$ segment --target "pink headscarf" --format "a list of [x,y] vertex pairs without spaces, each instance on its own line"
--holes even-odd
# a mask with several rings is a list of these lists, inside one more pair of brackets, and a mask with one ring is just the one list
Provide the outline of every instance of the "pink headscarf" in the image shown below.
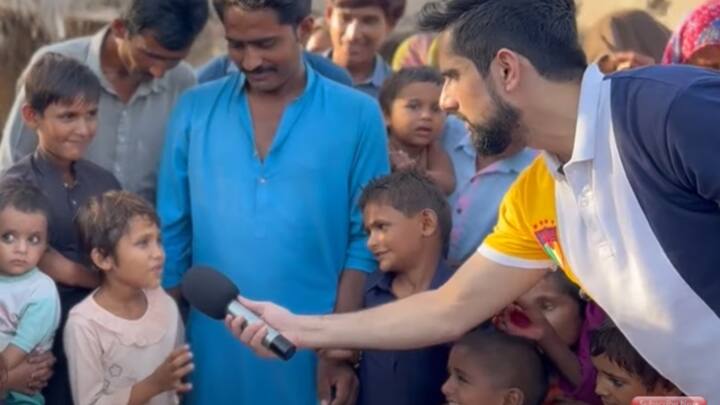
[[697,51],[706,46],[711,45],[720,45],[720,0],[710,0],[697,8],[689,15],[675,32],[669,42],[665,50],[662,61],[663,64],[685,64]]

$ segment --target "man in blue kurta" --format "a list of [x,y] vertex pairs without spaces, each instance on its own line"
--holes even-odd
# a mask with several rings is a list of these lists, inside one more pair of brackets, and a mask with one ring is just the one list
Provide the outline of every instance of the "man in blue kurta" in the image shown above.
[[[368,180],[389,172],[385,131],[379,107],[368,95],[325,79],[302,61],[301,39],[311,29],[309,0],[278,1],[220,0],[225,4],[223,17],[230,56],[241,72],[192,89],[181,98],[170,121],[159,176],[158,205],[167,257],[163,286],[174,292],[188,266],[201,264],[214,267],[229,277],[248,297],[279,302],[299,313],[324,313],[351,309],[360,305],[365,272],[373,271],[376,265],[366,248],[361,216],[355,201]],[[192,377],[193,389],[187,399],[189,404],[280,404],[317,405],[315,353],[301,350],[288,362],[261,359],[234,340],[223,324],[191,309],[187,327],[196,367]],[[348,396],[348,385],[336,383],[337,396]]]

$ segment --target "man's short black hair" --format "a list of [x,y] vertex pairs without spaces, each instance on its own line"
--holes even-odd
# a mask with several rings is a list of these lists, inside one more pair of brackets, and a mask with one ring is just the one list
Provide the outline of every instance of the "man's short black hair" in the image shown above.
[[130,35],[135,35],[147,30],[163,48],[173,51],[188,49],[204,27],[208,19],[209,9],[207,0],[130,0],[122,16],[123,20]]
[[100,98],[101,86],[97,77],[87,66],[75,59],[57,53],[49,52],[39,57],[31,66],[24,77],[25,100],[36,113],[41,114],[52,104],[57,104],[71,105],[77,102],[92,104],[97,104]]
[[447,247],[452,226],[452,218],[449,205],[443,192],[425,175],[415,170],[400,170],[388,175],[371,181],[364,189],[359,201],[359,205],[362,211],[370,203],[386,204],[407,216],[415,215],[426,209],[432,210],[438,218],[441,240],[443,247]]
[[429,3],[423,7],[419,21],[421,29],[432,31],[449,30],[452,52],[473,61],[483,76],[487,76],[491,62],[501,48],[506,48],[525,56],[540,74],[547,79],[561,81],[577,80],[582,77],[586,64],[586,58],[579,43],[574,0],[448,0]]
[[406,7],[406,0],[327,0],[335,7],[347,8],[376,7],[380,8],[385,16],[388,23],[394,26],[404,15]]
[[444,80],[438,71],[431,67],[424,66],[422,67],[414,67],[404,68],[398,71],[385,81],[381,87],[379,93],[379,102],[383,111],[386,115],[390,114],[392,104],[402,90],[409,85],[413,83],[432,83],[441,87]]
[[649,391],[659,387],[669,390],[676,388],[672,383],[660,375],[634,348],[616,325],[608,320],[591,334],[591,357],[604,355],[613,363],[627,372],[639,378],[645,388]]
[[485,371],[493,386],[507,389],[516,388],[523,392],[525,399],[524,404],[531,405],[539,405],[544,401],[548,388],[548,374],[543,360],[535,345],[530,340],[520,337],[508,335],[493,329],[477,328],[464,335],[455,345],[466,347],[470,352],[469,357]]
[[43,214],[49,222],[50,215],[50,204],[44,193],[37,187],[33,184],[25,180],[15,177],[11,177],[0,180],[0,211],[9,208],[13,208],[18,211],[28,214]]
[[221,21],[223,20],[226,7],[236,6],[247,11],[254,11],[268,8],[274,10],[277,14],[279,23],[283,25],[297,25],[310,15],[312,10],[312,4],[311,0],[213,0],[213,6],[217,14]]

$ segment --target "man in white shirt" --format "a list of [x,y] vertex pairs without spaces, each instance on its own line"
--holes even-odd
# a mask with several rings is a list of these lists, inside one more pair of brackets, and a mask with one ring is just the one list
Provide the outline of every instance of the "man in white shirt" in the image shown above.
[[[421,19],[426,28],[442,30],[440,66],[446,79],[441,106],[464,117],[475,137],[500,150],[518,140],[544,153],[511,188],[501,206],[497,226],[480,248],[442,288],[359,313],[314,317],[297,317],[274,305],[246,302],[268,322],[301,346],[392,349],[420,347],[455,339],[502,309],[538,282],[550,268],[562,268],[605,310],[648,363],[688,395],[704,395],[709,403],[720,402],[720,349],[720,277],[716,271],[720,258],[720,171],[717,164],[720,147],[720,77],[709,71],[683,66],[642,68],[604,77],[594,65],[586,69],[582,50],[578,44],[573,0],[453,0],[428,4]],[[239,338],[262,353],[260,342],[265,329],[257,323],[241,330],[241,318],[229,325]]]

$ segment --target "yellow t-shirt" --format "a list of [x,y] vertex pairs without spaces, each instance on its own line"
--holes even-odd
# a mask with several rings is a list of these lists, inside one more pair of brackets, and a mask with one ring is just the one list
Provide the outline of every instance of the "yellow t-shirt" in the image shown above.
[[487,236],[479,250],[481,254],[496,262],[513,267],[535,268],[560,267],[570,279],[578,285],[577,280],[565,258],[559,240],[556,219],[555,192],[555,181],[550,173],[542,155],[539,155],[534,161],[517,179],[507,192],[500,206],[497,223],[492,233]]

